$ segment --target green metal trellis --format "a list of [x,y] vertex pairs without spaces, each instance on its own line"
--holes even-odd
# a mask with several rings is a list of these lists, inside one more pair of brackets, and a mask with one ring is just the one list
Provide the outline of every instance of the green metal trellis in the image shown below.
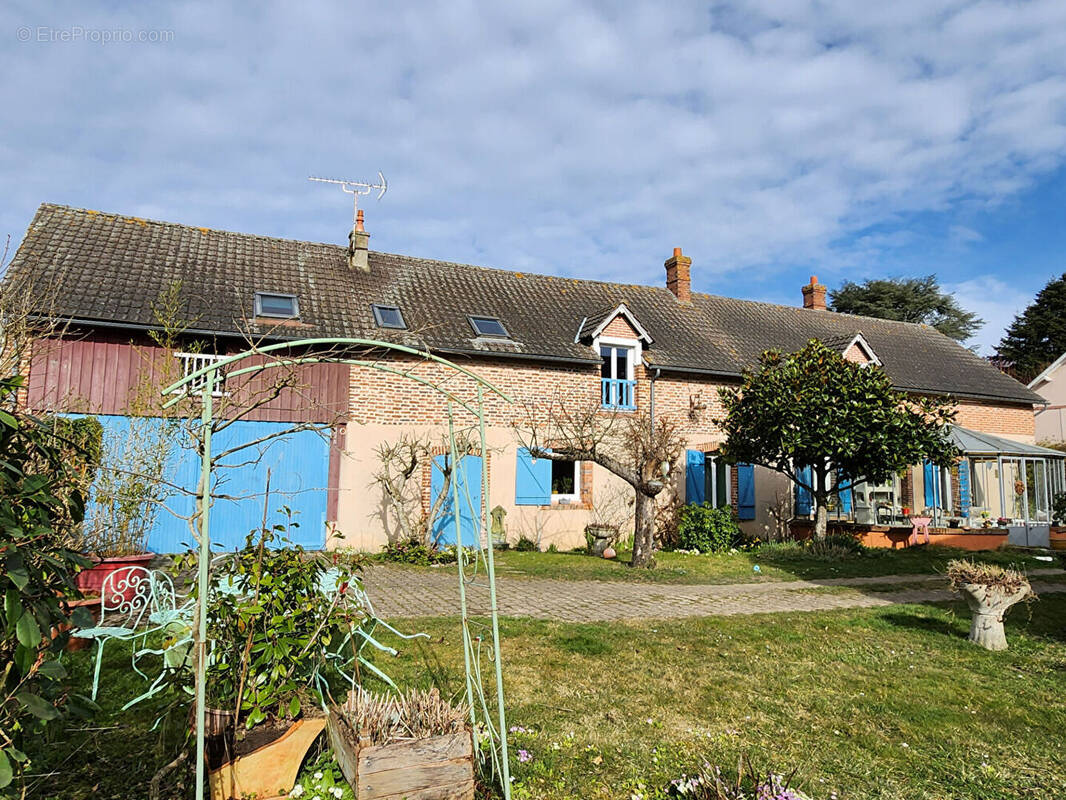
[[[493,552],[487,516],[488,498],[488,467],[484,404],[486,389],[510,404],[511,399],[496,387],[473,372],[426,351],[387,342],[353,338],[314,338],[275,344],[249,350],[213,362],[163,389],[163,395],[174,395],[162,408],[172,407],[189,395],[181,389],[200,380],[201,470],[197,492],[198,601],[194,631],[196,732],[196,799],[203,800],[205,772],[205,679],[207,644],[207,599],[210,581],[210,533],[211,481],[213,469],[211,442],[214,419],[213,393],[221,371],[228,379],[280,366],[331,363],[340,363],[372,369],[412,381],[443,395],[446,400],[450,458],[456,469],[459,463],[456,445],[454,409],[455,405],[477,419],[481,461],[481,507],[472,536],[465,540],[461,528],[459,480],[451,480],[458,558],[458,581],[466,681],[466,693],[477,752],[483,767],[487,767],[500,784],[505,800],[511,800],[510,776]],[[374,359],[348,357],[339,353],[312,354],[314,349],[327,347],[345,351],[374,351],[403,354],[442,365],[450,378],[459,373],[475,382],[477,405],[471,405],[438,383]],[[468,606],[466,589],[483,569],[489,594],[488,622],[480,621]],[[486,644],[494,672],[495,716],[490,709],[482,677],[483,650]],[[287,356],[231,371],[226,368],[250,356],[298,351],[299,355]],[[477,543],[472,547],[464,546],[468,540]]]

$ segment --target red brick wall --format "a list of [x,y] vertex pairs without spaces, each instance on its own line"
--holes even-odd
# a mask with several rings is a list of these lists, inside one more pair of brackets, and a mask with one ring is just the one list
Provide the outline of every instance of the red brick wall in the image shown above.
[[1035,418],[1032,406],[1026,405],[1003,406],[972,401],[963,401],[958,404],[957,424],[963,427],[983,432],[1009,436],[1035,437]]
[[627,319],[621,316],[616,316],[605,328],[602,334],[609,337],[628,338],[636,339],[637,333]]

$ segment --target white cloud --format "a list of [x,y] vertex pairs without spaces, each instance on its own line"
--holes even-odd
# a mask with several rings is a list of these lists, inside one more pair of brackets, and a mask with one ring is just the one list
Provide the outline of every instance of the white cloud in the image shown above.
[[[89,5],[0,10],[0,48],[7,68],[0,94],[7,114],[0,138],[0,170],[9,186],[0,205],[0,230],[20,234],[37,202],[48,200],[285,236],[344,242],[348,220],[346,197],[304,180],[308,174],[372,175],[383,169],[393,186],[384,202],[367,206],[373,247],[436,257],[632,281],[660,281],[662,259],[678,244],[697,260],[697,285],[712,290],[714,274],[809,260],[822,263],[823,281],[891,245],[892,234],[851,239],[852,233],[910,212],[947,209],[961,198],[997,201],[1061,164],[1066,147],[1066,4],[1060,1],[910,0],[878,4],[818,1],[643,4],[561,2],[496,5],[459,0],[447,4],[281,3],[228,7],[199,3],[135,6],[109,16]],[[22,26],[73,26],[173,29],[170,44],[19,43],[11,32]]]
[[967,345],[977,345],[981,354],[990,356],[1017,314],[1023,311],[1033,300],[1034,292],[1008,283],[992,275],[981,275],[966,281],[941,287],[946,291],[952,293],[964,309],[975,313],[986,323]]

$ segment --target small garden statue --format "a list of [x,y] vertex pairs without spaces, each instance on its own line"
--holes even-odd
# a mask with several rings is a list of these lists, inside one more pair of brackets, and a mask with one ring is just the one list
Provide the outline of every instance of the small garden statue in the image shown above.
[[1028,580],[1022,572],[1014,568],[963,560],[949,561],[947,574],[953,588],[963,593],[972,612],[972,619],[969,640],[986,649],[995,651],[1007,649],[1003,620],[1005,614],[1015,603],[1035,597]]

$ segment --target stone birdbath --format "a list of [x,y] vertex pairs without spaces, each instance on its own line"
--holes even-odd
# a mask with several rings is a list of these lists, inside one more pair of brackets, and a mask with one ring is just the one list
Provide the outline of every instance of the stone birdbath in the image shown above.
[[970,641],[986,649],[996,651],[1008,649],[1003,621],[1008,610],[1017,603],[1035,596],[1025,575],[1015,568],[988,564],[981,564],[965,560],[955,560],[948,563],[948,575],[952,587],[963,594],[972,613],[972,619],[969,637]]

